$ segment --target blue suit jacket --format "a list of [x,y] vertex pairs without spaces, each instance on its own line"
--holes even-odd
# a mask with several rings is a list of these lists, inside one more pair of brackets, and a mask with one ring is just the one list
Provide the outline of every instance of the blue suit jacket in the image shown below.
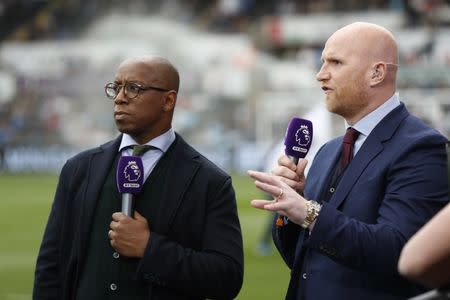
[[[329,201],[324,203],[311,234],[292,222],[281,229],[274,228],[273,234],[275,243],[285,261],[291,269],[291,281],[286,299],[358,299],[371,300],[404,299],[423,291],[421,287],[400,277],[397,271],[397,264],[400,252],[406,241],[441,208],[448,202],[448,192],[445,145],[446,139],[436,131],[430,128],[418,119],[410,115],[403,103],[383,119],[369,135],[343,175],[338,186]],[[304,192],[305,198],[323,202],[324,189],[328,189],[329,177],[340,154],[342,136],[325,144],[317,153],[308,175]]]

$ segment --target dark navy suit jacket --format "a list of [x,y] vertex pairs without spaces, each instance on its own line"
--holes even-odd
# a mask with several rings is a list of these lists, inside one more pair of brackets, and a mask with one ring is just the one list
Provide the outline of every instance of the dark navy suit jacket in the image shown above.
[[[303,299],[307,300],[344,299],[378,300],[405,299],[423,291],[420,287],[401,278],[397,271],[397,264],[400,253],[406,241],[440,209],[448,202],[448,189],[446,163],[445,138],[418,119],[410,115],[402,103],[382,120],[369,135],[346,170],[329,201],[325,201],[311,233],[292,223],[280,229],[274,227],[273,234],[275,243],[286,263],[291,269],[291,279],[286,299]],[[318,152],[309,171],[304,192],[305,198],[322,202],[328,188],[329,177],[340,154],[342,136],[325,144]]]
[[[169,177],[163,188],[163,196],[156,221],[151,219],[152,233],[144,255],[135,276],[149,284],[149,299],[230,299],[235,297],[241,288],[243,277],[243,256],[242,239],[236,204],[235,196],[230,177],[188,145],[181,137],[177,135],[168,171]],[[33,300],[51,299],[56,300],[70,300],[74,298],[79,276],[84,263],[97,200],[107,174],[118,152],[121,136],[115,140],[77,155],[69,160],[62,169],[59,182],[37,261],[33,294]]]

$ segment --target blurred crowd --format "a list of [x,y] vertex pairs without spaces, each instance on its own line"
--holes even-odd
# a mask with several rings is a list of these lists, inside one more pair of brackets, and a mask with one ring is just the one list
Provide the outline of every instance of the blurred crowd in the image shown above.
[[[268,147],[282,138],[287,121],[294,111],[299,115],[306,114],[321,97],[314,78],[323,44],[323,38],[343,22],[361,18],[390,27],[398,37],[401,52],[398,87],[408,100],[409,110],[433,124],[447,136],[450,132],[450,103],[447,99],[450,80],[450,0],[373,0],[367,1],[345,0],[278,0],[164,0],[141,1],[73,0],[0,0],[0,168],[7,168],[5,161],[14,154],[14,150],[24,146],[41,147],[56,146],[66,149],[91,146],[95,142],[115,133],[106,102],[102,97],[102,87],[118,61],[125,56],[147,49],[161,53],[167,53],[180,66],[182,86],[178,111],[178,129],[200,149],[227,169],[241,169],[254,166],[243,165],[251,157],[255,160],[262,159]],[[285,101],[284,110],[274,113],[271,105],[272,101]],[[120,49],[111,41],[125,39],[130,50]],[[48,56],[42,55],[48,48],[53,51]],[[159,24],[163,30],[149,28]],[[82,41],[87,37],[91,39],[90,44]],[[105,113],[91,116],[93,111]],[[196,32],[196,37],[187,35]]]
[[321,13],[326,12],[345,12],[371,10],[393,10],[403,12],[407,20],[407,26],[416,27],[426,24],[431,25],[448,25],[450,20],[440,15],[448,12],[449,0],[371,0],[367,1],[347,0],[342,1],[336,0],[219,0],[212,1],[202,0],[155,0],[125,1],[111,0],[1,0],[0,5],[0,40],[31,40],[72,38],[76,36],[94,20],[111,11],[117,9],[126,14],[131,13],[147,14],[162,13],[180,20],[201,26],[207,30],[213,30],[221,32],[245,32],[263,17],[272,16]]

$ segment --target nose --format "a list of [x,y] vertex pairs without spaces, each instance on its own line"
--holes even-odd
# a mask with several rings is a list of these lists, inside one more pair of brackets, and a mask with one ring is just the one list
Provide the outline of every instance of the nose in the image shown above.
[[122,87],[120,88],[118,93],[115,99],[114,100],[115,104],[123,103],[128,101],[124,91],[125,90],[124,86],[120,86]]
[[316,80],[320,82],[323,81],[328,80],[330,77],[330,73],[326,70],[325,65],[326,64],[322,64],[322,65],[320,69],[316,75]]

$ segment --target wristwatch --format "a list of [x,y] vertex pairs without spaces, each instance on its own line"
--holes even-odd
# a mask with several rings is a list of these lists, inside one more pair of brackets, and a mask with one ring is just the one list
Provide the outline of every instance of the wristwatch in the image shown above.
[[306,229],[315,221],[322,207],[319,203],[313,200],[308,200],[310,201],[306,201],[307,214],[305,218],[301,224],[300,223],[301,227],[302,227]]

